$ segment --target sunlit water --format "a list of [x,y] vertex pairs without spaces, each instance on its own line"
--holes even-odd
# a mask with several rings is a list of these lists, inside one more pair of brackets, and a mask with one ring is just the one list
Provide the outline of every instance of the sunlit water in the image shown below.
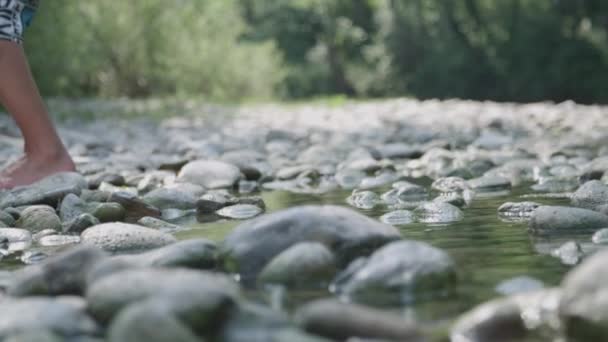
[[[413,239],[427,242],[446,251],[454,258],[458,268],[459,280],[458,293],[450,298],[418,303],[411,307],[394,307],[389,309],[434,325],[450,322],[461,313],[470,309],[476,304],[499,296],[494,287],[502,281],[517,276],[531,276],[544,282],[547,287],[557,285],[569,268],[561,264],[559,260],[539,250],[547,250],[547,246],[557,245],[574,237],[561,237],[550,240],[541,240],[530,235],[527,229],[527,222],[509,222],[501,220],[497,214],[497,208],[506,201],[525,201],[520,195],[532,193],[528,187],[516,188],[508,194],[497,197],[475,199],[470,207],[464,209],[465,219],[459,222],[446,225],[412,224],[398,227],[404,239]],[[345,200],[351,193],[343,191],[318,196],[297,194],[277,191],[262,194],[267,206],[267,213],[295,206],[309,204],[334,204],[347,206]],[[194,229],[178,233],[178,238],[183,239],[203,237],[220,242],[240,221],[219,221],[217,222],[194,225]],[[330,296],[329,292],[320,294],[296,293],[285,295],[279,291],[271,290],[261,295],[268,305],[278,307],[277,300],[283,298],[283,308],[288,307],[299,301],[321,296]],[[386,207],[379,207],[372,210],[360,210],[366,215],[376,218],[389,211]],[[537,202],[549,204],[565,204],[564,199],[533,198]],[[589,236],[574,236],[581,241],[589,241]]]

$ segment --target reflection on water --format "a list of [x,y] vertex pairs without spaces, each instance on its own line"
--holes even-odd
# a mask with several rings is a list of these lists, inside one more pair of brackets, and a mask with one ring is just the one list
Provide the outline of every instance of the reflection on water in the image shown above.
[[[391,308],[409,316],[413,311],[419,320],[437,322],[453,319],[456,315],[470,309],[476,304],[498,296],[494,289],[498,283],[509,278],[525,275],[537,278],[548,286],[557,285],[568,268],[562,265],[559,260],[549,255],[551,248],[572,237],[561,237],[555,240],[532,238],[527,231],[527,224],[523,222],[506,222],[497,217],[497,208],[506,201],[524,201],[520,196],[530,191],[524,188],[517,188],[509,194],[475,199],[469,208],[464,209],[465,217],[462,221],[447,225],[412,224],[399,226],[403,238],[425,241],[448,252],[456,261],[460,280],[458,294],[449,300],[442,299],[435,302],[417,303],[414,308]],[[345,199],[349,196],[349,192],[340,191],[323,195],[307,195],[276,191],[262,194],[269,212],[299,205],[312,204],[334,204],[347,206]],[[183,239],[202,237],[220,242],[239,222],[231,221],[221,221],[212,223],[197,224],[194,229],[178,233],[178,238]],[[369,210],[358,210],[367,215],[377,219],[388,211],[384,206]],[[535,199],[535,201],[548,204],[565,204],[564,199]],[[272,292],[271,297],[275,308],[277,292]],[[590,236],[578,237],[582,241],[590,240]],[[303,294],[296,294],[291,297],[303,297]]]

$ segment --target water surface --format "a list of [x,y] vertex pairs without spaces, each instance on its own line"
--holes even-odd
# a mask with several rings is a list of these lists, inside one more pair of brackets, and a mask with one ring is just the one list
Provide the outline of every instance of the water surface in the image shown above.
[[[518,276],[530,276],[542,281],[548,286],[558,285],[563,276],[569,268],[561,264],[559,260],[545,253],[562,242],[572,238],[572,236],[555,238],[550,240],[533,237],[527,230],[527,222],[510,222],[500,219],[497,214],[497,208],[506,201],[524,201],[521,195],[531,193],[527,186],[514,189],[509,194],[487,198],[476,198],[469,207],[464,209],[465,216],[462,221],[446,225],[414,224],[399,226],[403,238],[424,241],[444,250],[454,258],[458,269],[459,283],[457,294],[449,298],[417,303],[412,307],[395,307],[386,309],[396,310],[425,322],[449,322],[463,312],[482,302],[500,296],[494,289],[501,281]],[[351,192],[339,191],[322,195],[312,195],[298,194],[280,191],[262,193],[267,207],[267,213],[299,205],[314,204],[332,204],[348,206],[345,200]],[[240,222],[225,220],[211,223],[201,223],[194,225],[193,229],[178,233],[178,238],[183,239],[203,237],[220,242]],[[327,293],[319,294],[295,293],[284,298],[284,306],[310,298],[331,295]],[[389,211],[384,205],[371,210],[358,210],[366,215],[377,218]],[[564,200],[557,199],[537,198],[533,201],[549,204],[564,204]],[[266,301],[276,306],[276,296],[266,295]],[[588,236],[578,236],[580,241],[589,240]]]

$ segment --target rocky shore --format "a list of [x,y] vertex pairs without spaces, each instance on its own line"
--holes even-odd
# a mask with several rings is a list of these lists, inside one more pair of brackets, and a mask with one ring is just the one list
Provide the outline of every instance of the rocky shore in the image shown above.
[[[138,118],[124,119],[113,117],[89,121],[69,120],[60,123],[61,132],[80,172],[57,174],[29,186],[0,193],[0,253],[5,270],[0,273],[0,341],[199,341],[452,341],[456,342],[545,340],[600,341],[608,339],[608,250],[603,249],[608,241],[608,108],[569,103],[520,105],[458,101],[421,101],[403,99],[329,106],[320,104],[289,106],[274,105],[190,111],[198,115],[176,113],[160,122]],[[403,238],[399,227],[415,224],[450,225],[476,213],[469,211],[471,203],[512,191],[514,187],[527,190],[521,201],[504,203],[495,210],[499,219],[516,222],[534,238],[575,234],[578,238],[550,251],[569,270],[559,286],[546,288],[534,278],[505,279],[498,290],[503,296],[473,308],[449,324],[449,333],[437,333],[437,327],[384,308],[406,308],[415,303],[452,297],[467,280],[451,253],[427,242]],[[314,196],[344,190],[351,192],[341,205],[304,205],[268,213],[262,194],[275,190]],[[189,222],[212,222],[220,220],[241,221],[221,242],[204,239],[177,240],[175,233],[191,229]],[[269,291],[321,293],[321,298],[303,303],[285,313],[255,295]],[[0,154],[8,162],[19,154],[20,143],[10,119],[0,119]],[[364,216],[365,210],[381,207],[386,213],[378,219]],[[562,206],[542,204],[546,198],[560,198]]]

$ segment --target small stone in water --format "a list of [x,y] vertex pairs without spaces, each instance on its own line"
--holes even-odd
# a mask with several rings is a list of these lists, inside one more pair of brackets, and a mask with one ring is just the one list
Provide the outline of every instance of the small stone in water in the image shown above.
[[431,186],[432,189],[441,192],[447,192],[462,191],[468,188],[467,182],[463,178],[457,177],[447,177],[443,178],[440,178],[433,182]]
[[380,200],[379,196],[375,193],[371,191],[362,191],[354,190],[351,196],[347,198],[347,203],[354,207],[367,210],[372,209],[379,204]]
[[247,204],[238,204],[231,206],[225,207],[217,211],[216,210],[216,214],[222,217],[234,219],[246,219],[254,217],[260,214],[263,210],[255,205]]
[[604,228],[599,230],[594,234],[592,238],[592,242],[596,244],[608,244],[608,228]]
[[502,217],[511,218],[529,218],[532,214],[533,211],[540,207],[540,204],[535,202],[507,202],[498,207],[498,215]]
[[409,224],[414,222],[414,216],[412,212],[407,210],[399,210],[390,212],[381,216],[380,219],[382,222],[393,225],[402,225]]
[[22,254],[22,255],[20,259],[23,263],[28,265],[32,264],[36,264],[41,262],[46,259],[48,255],[40,251],[27,251]]
[[559,258],[564,265],[572,266],[579,263],[584,254],[580,245],[574,241],[570,241],[565,243],[557,249],[551,252],[553,257]]

